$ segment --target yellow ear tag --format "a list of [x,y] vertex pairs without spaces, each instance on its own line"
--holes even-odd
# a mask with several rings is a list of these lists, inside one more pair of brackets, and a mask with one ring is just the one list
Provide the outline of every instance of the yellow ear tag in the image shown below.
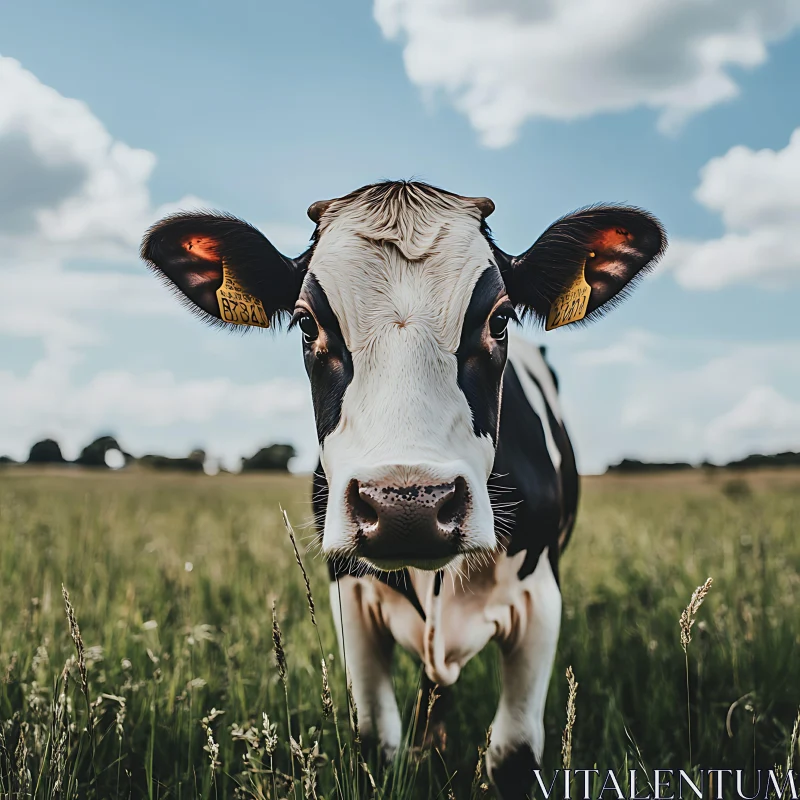
[[223,281],[216,293],[221,318],[225,322],[233,324],[269,328],[269,319],[260,300],[243,290],[223,259]]
[[[586,315],[591,289],[585,278],[585,270],[586,262],[585,260],[579,274],[574,281],[552,304],[546,321],[545,330],[548,331],[583,319]],[[594,253],[590,253],[590,257],[594,257]]]

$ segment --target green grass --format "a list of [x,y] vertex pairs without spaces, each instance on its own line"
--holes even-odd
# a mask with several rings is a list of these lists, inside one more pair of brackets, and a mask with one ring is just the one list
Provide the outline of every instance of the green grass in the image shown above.
[[[51,798],[61,771],[64,797],[280,797],[303,797],[300,760],[289,756],[287,706],[294,739],[302,735],[303,761],[316,764],[319,798],[369,796],[371,783],[350,730],[345,680],[329,611],[326,567],[317,559],[305,556],[317,609],[318,629],[310,622],[304,582],[281,520],[278,505],[285,507],[303,542],[310,543],[308,482],[300,478],[63,473],[49,475],[8,468],[0,476],[0,796],[30,784],[30,796]],[[563,626],[546,714],[546,770],[558,768],[567,692],[565,668],[571,665],[579,682],[572,768],[679,767],[767,768],[786,763],[791,730],[800,700],[800,536],[800,476],[784,473],[781,477],[755,476],[744,485],[698,476],[587,480],[577,529],[562,562]],[[456,688],[442,753],[407,751],[394,771],[371,770],[380,797],[447,798],[448,787],[459,800],[485,795],[472,777],[500,689],[496,654],[492,646],[466,667]],[[693,590],[710,575],[715,583],[697,618],[688,652],[693,765],[689,765],[685,661],[677,621]],[[76,654],[62,601],[61,582],[68,588],[86,650],[88,694],[93,722],[90,733],[78,664],[70,662],[65,694],[61,671]],[[414,715],[420,671],[411,656],[400,653],[396,665],[396,687],[406,721]],[[286,695],[274,659],[272,622],[274,600],[288,664]],[[338,723],[322,716],[320,655],[327,660]],[[263,712],[276,726],[277,746],[271,759],[264,751]],[[207,728],[212,734],[218,765],[212,774]],[[319,755],[309,760],[308,751],[318,741]]]

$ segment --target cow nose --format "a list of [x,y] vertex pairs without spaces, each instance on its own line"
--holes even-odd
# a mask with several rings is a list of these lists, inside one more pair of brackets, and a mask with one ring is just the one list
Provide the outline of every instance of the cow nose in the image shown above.
[[451,558],[458,553],[463,535],[462,527],[469,511],[469,495],[466,480],[458,476],[454,481],[432,485],[389,486],[352,480],[347,489],[346,506],[357,530],[356,539],[359,554],[371,561],[396,563],[401,566],[425,565],[430,562]]

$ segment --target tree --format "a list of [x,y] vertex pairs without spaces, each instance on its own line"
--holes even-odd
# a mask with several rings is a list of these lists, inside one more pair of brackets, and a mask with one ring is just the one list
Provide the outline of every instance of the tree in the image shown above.
[[646,462],[634,459],[622,459],[617,465],[608,465],[607,472],[612,473],[635,473],[686,470],[694,469],[691,464],[684,462]]
[[109,435],[105,435],[98,438],[84,448],[75,463],[82,466],[107,468],[106,455],[109,450],[118,450],[124,456],[126,463],[133,457],[124,452],[114,437]]
[[203,463],[187,458],[173,458],[157,455],[146,455],[137,460],[142,466],[158,470],[171,470],[197,472],[203,472]]
[[288,472],[288,462],[295,457],[296,452],[293,446],[289,444],[273,444],[268,447],[261,448],[256,454],[249,458],[242,458],[242,464],[241,468],[242,472],[259,471],[279,471]]
[[31,448],[27,463],[32,464],[49,464],[56,463],[61,464],[66,463],[59,445],[54,439],[45,439],[34,444]]

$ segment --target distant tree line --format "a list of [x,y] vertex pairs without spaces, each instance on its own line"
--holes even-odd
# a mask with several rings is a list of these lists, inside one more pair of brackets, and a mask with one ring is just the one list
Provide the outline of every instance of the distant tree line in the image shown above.
[[720,465],[705,461],[698,465],[685,462],[650,462],[633,459],[623,459],[618,464],[610,465],[607,469],[607,473],[622,473],[627,474],[702,469],[706,470],[725,469],[747,469],[771,467],[793,467],[800,466],[800,453],[794,452],[785,452],[771,455],[755,454]]
[[[74,461],[65,460],[58,442],[52,439],[45,439],[32,444],[26,464],[41,465],[74,466],[107,469],[116,461],[115,468],[127,468],[133,466],[154,470],[173,470],[189,472],[203,472],[206,467],[207,456],[203,449],[194,449],[183,459],[153,454],[144,455],[138,458],[123,450],[114,436],[104,435],[96,439],[85,447]],[[252,457],[241,459],[241,472],[275,471],[288,473],[288,464],[296,454],[294,447],[288,444],[273,444],[258,450]],[[0,456],[0,465],[19,463],[7,456]],[[109,453],[117,457],[110,459]]]
[[[202,472],[206,469],[207,456],[203,449],[195,449],[182,459],[154,454],[144,455],[138,458],[123,450],[114,436],[106,435],[99,437],[85,447],[74,461],[65,460],[58,442],[50,438],[36,442],[31,448],[26,464],[76,466],[109,469],[108,453],[115,452],[120,467],[138,466],[154,470],[173,470],[189,472]],[[771,455],[753,454],[741,459],[718,465],[705,461],[698,465],[685,462],[653,462],[624,458],[619,463],[608,466],[607,473],[618,474],[628,474],[673,471],[728,469],[747,469],[771,467],[800,467],[800,452],[784,452]],[[252,457],[241,457],[241,469],[242,473],[263,471],[288,472],[289,461],[297,455],[293,445],[276,443],[260,449]],[[7,456],[0,456],[0,465],[19,463]]]

